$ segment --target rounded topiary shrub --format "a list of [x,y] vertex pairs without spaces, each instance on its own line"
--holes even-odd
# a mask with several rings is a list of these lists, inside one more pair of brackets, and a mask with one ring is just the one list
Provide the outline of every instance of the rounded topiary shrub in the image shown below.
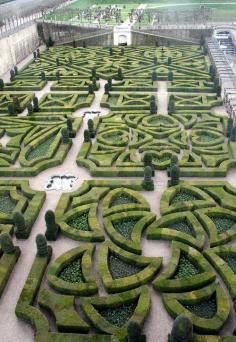
[[146,166],[144,170],[144,179],[142,184],[144,189],[148,191],[150,191],[154,190],[154,184],[152,178],[152,168],[150,166]]
[[0,243],[3,253],[10,254],[14,252],[15,251],[15,247],[12,241],[11,236],[7,233],[2,233],[0,236]]
[[37,256],[42,257],[47,256],[48,252],[48,248],[46,239],[44,235],[40,234],[39,233],[36,237],[37,254]]
[[179,315],[175,320],[171,332],[169,341],[172,342],[192,342],[193,340],[193,325],[190,319],[187,317],[183,315]]
[[55,221],[55,215],[53,211],[49,210],[45,213],[46,230],[45,236],[48,241],[55,241],[57,238],[59,230],[59,228]]
[[174,164],[170,169],[170,178],[171,176],[170,185],[173,186],[178,185],[180,176],[180,170],[178,165]]
[[18,212],[16,212],[13,218],[16,230],[15,233],[16,237],[20,239],[22,238],[23,239],[28,237],[27,230],[26,226],[25,219],[22,213]]
[[89,131],[87,130],[88,129],[84,130],[84,142],[90,142],[91,140]]
[[95,136],[94,123],[92,119],[89,119],[88,122],[88,129],[90,136],[90,138],[94,138]]

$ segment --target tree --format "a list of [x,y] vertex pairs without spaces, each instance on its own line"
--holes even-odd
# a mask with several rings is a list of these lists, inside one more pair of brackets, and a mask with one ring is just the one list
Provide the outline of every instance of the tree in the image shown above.
[[31,103],[29,103],[27,107],[28,114],[29,116],[32,115],[33,111],[33,107]]
[[158,80],[157,73],[158,72],[154,71],[152,73],[152,80],[153,82]]
[[173,73],[174,72],[170,71],[168,73],[168,81],[173,81]]
[[230,137],[230,141],[235,142],[236,140],[236,126],[233,125],[231,130]]
[[156,112],[156,105],[155,100],[151,100],[150,103],[150,114],[155,114]]
[[104,87],[105,93],[105,94],[109,95],[109,89],[110,91],[109,85],[107,82]]
[[13,101],[14,109],[16,113],[20,113],[22,110],[20,103],[19,97],[17,96],[13,96]]
[[158,61],[156,56],[154,56],[153,61],[154,65],[157,65],[158,63]]
[[144,169],[144,179],[142,184],[144,189],[148,191],[150,191],[154,189],[154,184],[152,178],[152,168],[150,166],[146,166]]
[[214,66],[211,64],[209,70],[209,72],[211,76],[212,80],[214,79],[216,74],[216,70]]
[[124,54],[124,48],[121,48],[120,53],[123,57]]
[[11,69],[10,72],[10,81],[13,81],[15,76],[15,73],[13,69]]
[[16,237],[22,239],[27,238],[27,231],[26,226],[25,219],[22,213],[18,212],[17,211],[14,215],[13,220],[16,228],[16,232],[15,233]]
[[46,75],[44,71],[41,71],[41,80],[44,81],[46,80]]
[[3,79],[0,79],[0,90],[1,92],[4,88],[4,83]]
[[35,50],[33,53],[33,57],[35,61],[37,58],[37,54]]
[[56,73],[56,77],[58,84],[60,81],[60,73],[59,69]]
[[39,110],[39,102],[37,97],[35,95],[33,98],[33,108],[34,112],[38,112]]
[[13,103],[9,103],[11,104],[8,104],[8,114],[11,116],[15,116],[16,115],[15,110],[14,104]]
[[16,76],[18,74],[18,70],[17,66],[14,66],[14,72]]
[[88,89],[88,94],[94,94],[94,91],[93,84],[89,84]]
[[168,57],[168,61],[167,62],[169,66],[172,62],[172,58],[170,57]]
[[170,162],[170,167],[171,167],[178,164],[178,159],[177,155],[173,154],[171,157]]
[[204,34],[201,34],[200,41],[200,45],[203,46],[204,46],[205,42],[205,39]]
[[72,44],[73,46],[73,48],[76,48],[76,43],[74,39]]
[[140,324],[134,321],[130,321],[128,324],[128,330],[127,328],[128,334],[128,342],[139,342],[141,338],[141,329]]
[[175,320],[171,331],[170,338],[170,342],[192,342],[193,340],[193,325],[190,319],[187,317],[183,315],[179,315]]
[[61,138],[62,144],[68,144],[70,140],[69,136],[69,132],[67,128],[62,128],[61,131]]
[[155,46],[158,47],[159,47],[159,44],[157,40],[156,39]]
[[203,47],[203,52],[205,56],[208,54],[208,50],[206,46]]
[[226,136],[229,138],[231,134],[231,132],[233,125],[233,119],[231,118],[229,118],[227,124]]
[[35,51],[37,51],[37,58],[40,58],[40,49],[39,48]]
[[109,49],[109,53],[111,57],[113,54],[113,50],[111,46]]
[[67,118],[67,128],[70,133],[73,129],[72,121],[71,118]]
[[180,176],[180,171],[179,166],[175,164],[176,165],[173,165],[170,169],[170,178],[171,176],[170,185],[173,186],[178,185]]
[[151,166],[152,168],[152,154],[147,152],[144,154],[144,158],[143,160],[145,168],[147,166]]
[[90,142],[91,140],[89,131],[86,129],[84,131],[84,142]]
[[59,230],[59,228],[55,221],[55,215],[53,211],[52,210],[48,210],[45,214],[46,231],[45,236],[48,241],[55,241],[57,238]]
[[93,90],[96,91],[97,89],[97,82],[96,78],[93,78],[92,80]]
[[3,253],[8,254],[14,253],[15,249],[15,247],[12,241],[11,236],[7,233],[2,233],[0,236],[0,242],[1,248],[3,252]]
[[123,77],[123,72],[121,68],[118,68],[117,75],[118,80],[123,80],[124,76]]
[[90,136],[90,138],[94,138],[95,136],[94,123],[92,119],[89,119],[88,122],[88,129]]
[[43,257],[47,256],[48,252],[48,248],[46,239],[44,235],[42,234],[38,234],[36,237],[37,254],[38,257]]
[[96,69],[94,66],[91,70],[92,76],[91,78],[94,79],[92,78],[96,78],[97,80]]
[[84,40],[83,42],[82,45],[83,43],[83,48],[86,48],[86,42]]
[[108,82],[107,82],[109,86],[109,89],[111,92],[112,88],[112,78],[108,78]]
[[174,95],[171,95],[169,100],[168,109],[168,113],[171,114],[175,113],[175,100]]

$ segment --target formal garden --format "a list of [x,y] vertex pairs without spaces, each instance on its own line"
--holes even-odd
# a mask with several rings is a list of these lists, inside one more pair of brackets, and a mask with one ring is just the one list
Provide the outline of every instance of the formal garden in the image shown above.
[[[204,47],[195,45],[134,47],[80,47],[70,46],[52,47],[35,51],[30,61],[20,68],[12,68],[9,81],[0,80],[0,313],[5,321],[6,335],[11,329],[22,341],[50,341],[193,342],[236,341],[235,315],[236,299],[236,183],[235,179],[236,153],[236,126],[226,113],[221,95],[220,81]],[[45,189],[49,177],[57,174],[77,176],[78,180],[68,192]]]

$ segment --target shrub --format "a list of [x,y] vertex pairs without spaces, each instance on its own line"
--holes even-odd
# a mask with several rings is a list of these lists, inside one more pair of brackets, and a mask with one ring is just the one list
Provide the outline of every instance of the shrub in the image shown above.
[[73,129],[72,120],[71,118],[67,118],[67,128],[70,133]]
[[37,57],[40,58],[40,51],[38,47],[37,52]]
[[41,234],[38,234],[36,237],[37,252],[37,256],[40,257],[42,257],[47,256],[48,252],[47,242],[45,236]]
[[13,219],[16,229],[16,230],[15,234],[17,238],[26,238],[27,236],[27,231],[26,226],[25,219],[22,213],[18,212],[17,211],[14,215]]
[[3,79],[0,79],[0,90],[1,92],[4,88],[4,83]]
[[109,86],[109,90],[112,90],[112,78],[108,78],[108,82],[107,82]]
[[173,95],[171,95],[170,98],[169,102],[168,109],[169,114],[171,114],[175,113],[175,99]]
[[154,189],[154,184],[152,178],[152,168],[150,166],[146,166],[144,170],[144,180],[142,184],[144,189],[148,191],[150,191]]
[[39,110],[39,106],[38,99],[35,95],[33,98],[33,108],[34,112],[38,112]]
[[230,137],[230,141],[235,142],[236,140],[236,126],[233,125],[231,130]]
[[134,321],[130,321],[128,324],[128,329],[127,327],[128,333],[128,342],[139,342],[141,337],[141,329],[140,325],[136,322]]
[[13,69],[11,69],[10,72],[10,81],[13,81],[15,76],[15,73]]
[[203,46],[204,46],[205,42],[205,39],[204,34],[201,34],[200,41],[200,45]]
[[157,57],[155,55],[153,59],[154,65],[157,65],[158,63]]
[[90,136],[90,138],[94,138],[95,136],[94,123],[92,119],[89,119],[88,122],[88,129]]
[[117,75],[118,80],[123,80],[124,76],[123,77],[123,72],[121,68],[118,68]]
[[18,70],[17,66],[14,66],[14,72],[16,76],[18,74]]
[[214,79],[216,75],[216,71],[215,67],[211,64],[209,69],[209,73],[210,73],[212,79]]
[[168,65],[171,65],[172,61],[172,58],[170,57],[168,57],[168,62],[167,60]]
[[109,49],[109,52],[110,56],[113,55],[113,50],[111,46]]
[[124,54],[124,48],[121,48],[120,53],[123,57]]
[[48,47],[52,47],[54,44],[54,42],[51,36],[50,35],[46,43],[47,48]]
[[144,154],[144,158],[143,160],[145,168],[147,166],[151,166],[152,168],[152,154],[147,152],[147,153]]
[[158,72],[154,71],[152,73],[152,79],[153,83],[155,81],[157,81],[158,77],[157,78],[157,73]]
[[89,131],[87,130],[88,129],[84,130],[84,142],[90,142],[91,140]]
[[173,154],[171,157],[170,166],[171,167],[178,164],[178,159],[177,155]]
[[104,87],[105,93],[105,94],[109,95],[109,89],[110,91],[109,86],[109,85],[107,82]]
[[83,48],[86,48],[86,43],[87,42],[83,41]]
[[173,73],[174,72],[170,71],[168,73],[168,81],[173,81]]
[[96,91],[97,89],[97,83],[95,82],[97,82],[96,78],[93,78],[92,81],[93,90]]
[[229,118],[227,124],[226,136],[229,138],[231,134],[231,132],[233,125],[233,119],[231,118]]
[[56,65],[59,66],[60,64],[59,58],[56,58]]
[[97,78],[96,72],[96,68],[93,67],[91,71],[92,75],[92,79],[95,78]]
[[41,80],[44,81],[46,80],[46,75],[44,71],[41,71]]
[[33,107],[31,103],[29,103],[29,105],[27,107],[28,115],[30,116],[33,112]]
[[59,228],[55,221],[55,215],[53,211],[49,210],[45,213],[46,230],[45,236],[48,241],[55,241],[57,238],[59,230]]
[[70,140],[69,136],[69,132],[67,128],[62,128],[61,131],[61,138],[62,144],[68,144],[69,140]]
[[33,57],[35,61],[37,58],[37,54],[35,50],[33,53]]
[[173,186],[178,185],[179,182],[180,172],[179,166],[175,164],[176,165],[173,165],[170,169],[170,178],[171,176],[170,185]]
[[159,44],[157,40],[155,43],[156,48],[157,47],[159,47]]
[[156,112],[156,105],[155,101],[151,100],[150,103],[150,114],[155,114]]
[[75,49],[76,47],[76,43],[74,39],[72,43],[72,44]]
[[193,340],[193,326],[191,320],[183,315],[180,315],[175,319],[170,336],[170,342],[192,342]]
[[15,111],[15,107],[14,107],[13,103],[9,103],[11,104],[8,104],[8,112],[10,116],[12,116],[16,115]]
[[21,109],[19,98],[17,96],[13,96],[13,101],[14,109],[16,113],[20,113],[22,111],[22,107]]
[[60,80],[60,72],[58,70],[56,73],[56,78],[59,84]]
[[88,94],[94,94],[94,91],[93,84],[89,84],[88,89]]
[[3,253],[10,254],[14,252],[15,251],[15,247],[12,241],[11,237],[8,233],[4,233],[0,235],[0,243]]

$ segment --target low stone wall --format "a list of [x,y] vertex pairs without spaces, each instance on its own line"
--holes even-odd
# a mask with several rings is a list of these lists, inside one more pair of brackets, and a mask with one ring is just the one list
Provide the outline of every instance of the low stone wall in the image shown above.
[[39,39],[37,31],[37,26],[35,23],[31,23],[20,30],[9,36],[0,39],[0,75],[4,74],[9,70],[15,65],[20,62],[36,49],[39,45]]

